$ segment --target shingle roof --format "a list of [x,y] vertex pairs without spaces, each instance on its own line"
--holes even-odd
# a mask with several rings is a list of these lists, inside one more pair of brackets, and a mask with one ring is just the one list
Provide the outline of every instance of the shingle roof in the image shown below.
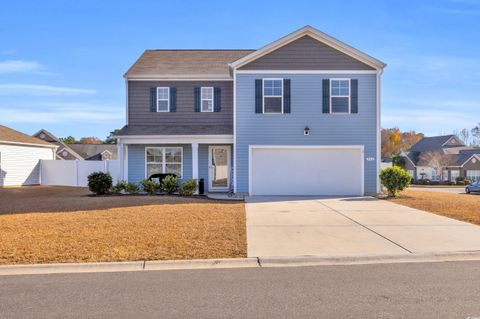
[[112,153],[112,159],[117,159],[117,146],[110,144],[69,144],[69,147],[86,160],[90,160],[94,159],[97,160],[101,160],[101,153],[107,150]]
[[424,138],[412,146],[409,151],[412,152],[421,152],[435,150],[441,150],[443,144],[444,144],[450,139],[456,135],[444,135],[446,136],[442,136],[426,137]]
[[126,78],[135,78],[162,77],[167,78],[173,76],[177,78],[185,77],[186,78],[200,76],[203,78],[230,78],[229,64],[254,51],[255,50],[146,50],[125,74]]
[[182,125],[151,125],[147,126],[124,126],[117,135],[119,136],[132,135],[205,135],[214,134],[229,135],[233,134],[232,126],[226,125],[190,125],[186,126]]
[[0,125],[0,142],[2,141],[10,143],[29,144],[54,147],[54,145],[37,138],[28,135],[12,129],[2,125]]

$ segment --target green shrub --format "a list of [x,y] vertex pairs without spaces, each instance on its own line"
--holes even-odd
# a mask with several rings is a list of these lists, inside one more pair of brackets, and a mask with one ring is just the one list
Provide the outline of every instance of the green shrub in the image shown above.
[[156,193],[160,186],[157,182],[152,180],[146,179],[142,179],[140,182],[140,184],[143,190],[144,191],[151,195],[153,195]]
[[112,187],[112,177],[109,173],[99,172],[95,172],[88,175],[88,186],[91,192],[95,193],[97,195],[102,195],[108,192]]
[[168,194],[172,194],[178,191],[179,187],[179,184],[178,177],[171,175],[167,175],[169,176],[164,177],[161,183],[161,189]]
[[458,176],[455,180],[458,185],[465,185],[465,177]]
[[132,182],[129,182],[125,184],[124,190],[130,194],[137,194],[139,191],[139,186],[136,184]]
[[187,180],[182,183],[179,189],[179,194],[183,196],[191,196],[196,192],[197,188],[197,180],[193,179],[191,180]]
[[122,180],[123,181],[120,181],[115,185],[112,187],[112,192],[116,194],[118,194],[122,191],[126,189],[127,182]]
[[403,190],[410,185],[411,180],[412,176],[403,169],[397,166],[393,167],[389,167],[381,170],[380,175],[380,179],[383,185],[387,188],[389,197],[393,197],[397,196],[399,192]]

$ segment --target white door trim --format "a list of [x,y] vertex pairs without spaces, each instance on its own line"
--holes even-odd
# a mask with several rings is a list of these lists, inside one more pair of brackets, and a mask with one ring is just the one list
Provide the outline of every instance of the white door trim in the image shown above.
[[[208,184],[209,188],[208,191],[211,192],[222,192],[229,191],[231,179],[231,145],[209,145],[208,150]],[[213,187],[212,184],[212,168],[213,168],[211,164],[212,162],[212,149],[214,148],[225,148],[227,151],[227,186],[225,187]]]
[[364,194],[364,184],[365,180],[364,167],[364,145],[249,145],[248,164],[248,191],[251,196],[252,192],[252,154],[254,149],[351,149],[360,150],[361,172],[361,194]]

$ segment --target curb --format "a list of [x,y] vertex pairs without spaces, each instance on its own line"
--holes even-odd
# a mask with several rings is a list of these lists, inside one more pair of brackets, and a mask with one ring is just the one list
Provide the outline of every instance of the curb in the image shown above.
[[351,265],[374,264],[396,263],[435,262],[462,261],[471,261],[480,260],[480,251],[467,251],[465,252],[426,253],[420,253],[396,255],[381,255],[359,256],[322,257],[318,256],[301,256],[292,258],[288,257],[260,257],[259,260],[261,267],[294,267],[305,266],[328,265]]
[[259,268],[292,267],[339,265],[355,265],[399,263],[441,262],[458,261],[480,261],[480,251],[470,251],[466,252],[440,253],[423,253],[407,255],[384,255],[325,257],[317,256],[276,257],[263,257],[212,259],[148,261],[107,262],[91,263],[66,263],[19,265],[0,265],[0,276],[19,275],[82,273],[115,272],[129,272],[163,270],[221,269],[242,268]]

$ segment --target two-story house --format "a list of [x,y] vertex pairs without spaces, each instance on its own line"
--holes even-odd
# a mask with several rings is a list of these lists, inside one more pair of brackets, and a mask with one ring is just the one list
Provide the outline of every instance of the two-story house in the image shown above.
[[358,195],[378,193],[380,186],[378,176],[380,161],[380,77],[386,64],[309,26],[306,26],[257,50],[146,50],[125,75],[127,95],[126,109],[127,123],[118,136],[118,154],[123,178],[135,182],[157,173],[175,173],[183,179],[203,179],[209,192],[232,192],[253,195]]

